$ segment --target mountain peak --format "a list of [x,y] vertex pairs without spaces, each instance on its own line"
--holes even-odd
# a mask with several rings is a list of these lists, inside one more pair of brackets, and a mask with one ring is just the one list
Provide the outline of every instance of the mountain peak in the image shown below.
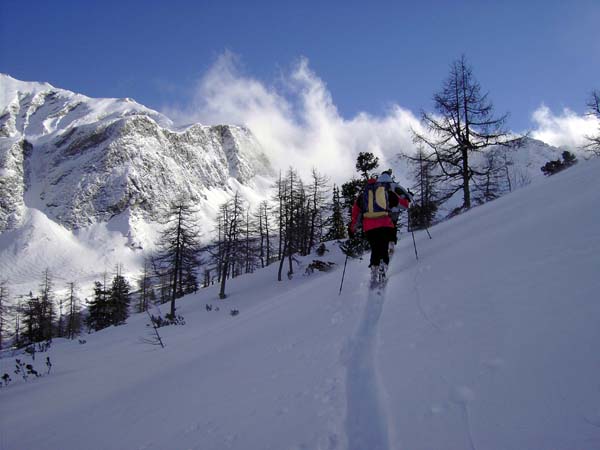
[[17,98],[19,93],[30,93],[34,94],[45,91],[53,90],[55,89],[51,84],[43,82],[33,82],[21,81],[14,78],[7,74],[0,73],[0,113],[12,102]]

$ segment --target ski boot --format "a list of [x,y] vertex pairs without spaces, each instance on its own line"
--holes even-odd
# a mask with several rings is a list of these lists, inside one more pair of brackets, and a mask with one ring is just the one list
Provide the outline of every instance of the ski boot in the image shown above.
[[384,284],[386,280],[388,265],[384,263],[381,263],[379,267],[378,279],[380,284]]
[[377,283],[379,279],[379,266],[374,265],[370,267],[371,271],[371,273],[370,282],[371,286],[375,286]]

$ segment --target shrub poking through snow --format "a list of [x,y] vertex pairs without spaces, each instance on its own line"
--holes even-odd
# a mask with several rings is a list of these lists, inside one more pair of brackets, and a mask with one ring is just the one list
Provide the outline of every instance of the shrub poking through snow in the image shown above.
[[[47,369],[46,374],[40,373],[32,364],[28,364],[20,359],[15,359],[15,368],[14,372],[16,375],[21,377],[24,381],[28,381],[30,376],[41,377],[50,374],[52,364],[48,355],[45,362]],[[9,374],[5,373],[1,378],[2,381],[0,385],[6,387],[12,380]]]
[[46,341],[32,344],[26,347],[24,351],[28,354],[31,355],[32,359],[35,360],[35,354],[38,353],[42,353],[48,351],[50,348],[52,343],[51,339]]
[[[27,381],[30,376],[41,377],[42,375],[36,370],[32,364],[25,364],[21,359],[16,359],[15,362],[16,364],[14,373],[17,375],[22,377],[24,381]],[[48,356],[46,364],[51,366],[49,357]],[[7,374],[3,375],[3,379]],[[9,382],[11,377],[8,377]]]
[[327,262],[319,260],[313,260],[307,267],[305,273],[308,275],[312,274],[315,270],[317,270],[323,272],[327,272],[331,270],[335,264],[335,263],[331,262]]
[[41,376],[34,368],[32,364],[28,364],[25,366],[28,375],[34,375],[35,377],[39,377]]
[[20,375],[26,382],[28,378],[27,370],[26,372],[25,368],[25,365],[20,359],[16,359],[15,361],[16,365],[16,369],[15,369],[14,373],[19,376]]
[[151,315],[152,322],[156,328],[173,325],[185,325],[185,321],[183,316],[177,314],[174,318],[169,314],[167,314],[164,319],[162,316],[157,316]]
[[543,166],[541,167],[541,171],[547,176],[549,176],[559,172],[575,164],[577,160],[575,155],[568,151],[564,151],[562,154],[563,160],[560,159],[549,161]]

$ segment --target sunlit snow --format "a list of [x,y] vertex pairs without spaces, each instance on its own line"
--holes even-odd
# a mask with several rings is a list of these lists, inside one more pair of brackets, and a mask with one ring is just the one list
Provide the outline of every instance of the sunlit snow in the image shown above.
[[367,260],[349,260],[342,293],[338,296],[344,258],[332,243],[323,259],[338,263],[334,272],[303,275],[310,258],[301,259],[293,279],[277,283],[275,266],[229,281],[227,300],[218,300],[215,286],[178,300],[178,313],[185,317],[186,325],[162,328],[165,350],[142,342],[151,333],[146,315],[133,315],[125,325],[82,336],[86,343],[56,339],[47,354],[38,354],[34,366],[44,372],[44,358],[49,355],[54,366],[48,375],[25,382],[12,374],[15,356],[0,359],[0,373],[10,373],[14,382],[0,390],[0,446],[1,450],[192,449],[386,449],[591,449],[600,447],[600,304],[597,297],[600,290],[600,160],[586,162],[431,228],[432,240],[423,231],[415,234],[419,257],[416,261],[411,235],[404,232],[391,262],[388,285],[382,295],[369,291]]

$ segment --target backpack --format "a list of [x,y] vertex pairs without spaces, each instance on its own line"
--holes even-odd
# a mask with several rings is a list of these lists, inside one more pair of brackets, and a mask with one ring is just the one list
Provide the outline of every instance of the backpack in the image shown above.
[[388,189],[383,183],[375,182],[367,185],[364,189],[362,196],[362,212],[364,218],[377,218],[387,216],[389,215],[389,210]]

